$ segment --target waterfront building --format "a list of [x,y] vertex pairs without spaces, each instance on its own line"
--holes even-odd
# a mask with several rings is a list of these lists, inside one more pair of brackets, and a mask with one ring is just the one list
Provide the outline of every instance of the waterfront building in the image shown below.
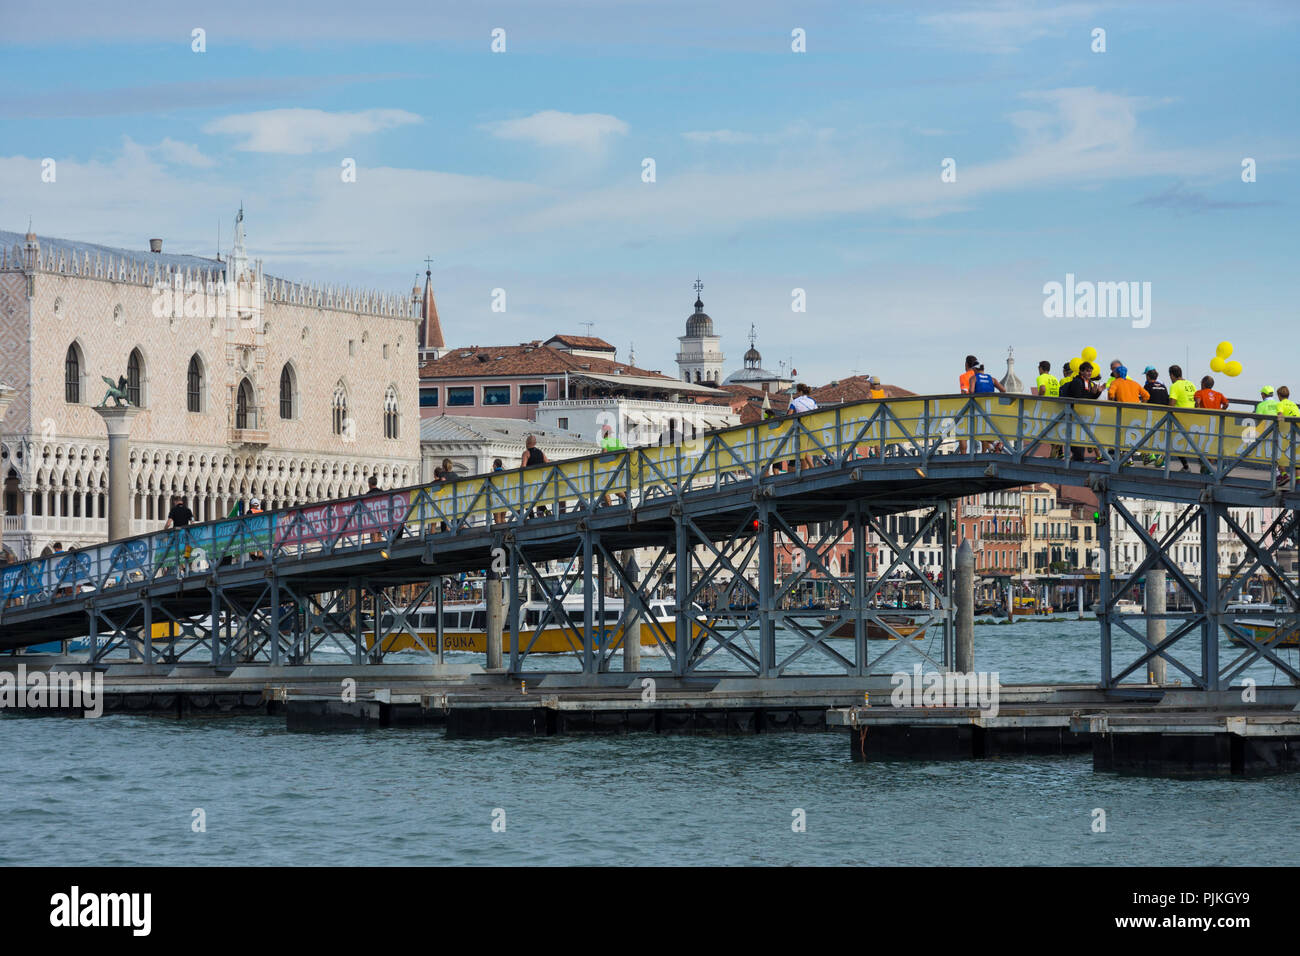
[[963,497],[954,503],[955,547],[965,540],[970,541],[974,553],[977,597],[983,599],[993,599],[1004,590],[1007,583],[1023,574],[1025,536],[1022,497],[1019,488]]
[[260,497],[264,508],[361,493],[372,474],[386,487],[414,484],[419,475],[418,399],[415,384],[422,311],[414,296],[302,283],[264,273],[262,261],[249,258],[241,209],[227,259],[163,253],[161,240],[152,240],[148,252],[0,231],[0,381],[14,388],[14,399],[0,424],[0,473],[3,477],[5,547],[19,558],[38,554],[55,541],[68,548],[104,541],[107,535],[108,445],[104,421],[93,408],[122,376],[130,403],[140,408],[130,431],[131,532],[160,529],[172,494],[184,494],[199,521],[226,515],[238,502]]
[[703,404],[695,399],[726,400],[727,394],[710,385],[687,382],[616,360],[615,347],[597,338],[557,335],[545,342],[537,340],[516,345],[455,348],[420,368],[420,411],[425,418],[445,414],[517,418],[574,435],[585,441],[598,442],[606,424],[618,440],[629,446],[670,444],[697,437],[707,430],[738,424],[740,418],[725,405]]
[[570,433],[516,418],[494,418],[482,416],[442,415],[421,420],[421,481],[432,482],[435,470],[448,458],[452,463],[453,477],[491,472],[494,459],[500,458],[506,470],[519,467],[527,438],[531,435],[537,439],[537,447],[552,461],[594,454],[600,450],[599,444],[582,440]]

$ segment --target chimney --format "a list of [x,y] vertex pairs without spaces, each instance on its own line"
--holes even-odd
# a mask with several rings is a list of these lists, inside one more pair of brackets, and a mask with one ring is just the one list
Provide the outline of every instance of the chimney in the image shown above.
[[162,244],[163,240],[160,238],[150,238],[149,243],[151,253],[158,254],[162,252]]

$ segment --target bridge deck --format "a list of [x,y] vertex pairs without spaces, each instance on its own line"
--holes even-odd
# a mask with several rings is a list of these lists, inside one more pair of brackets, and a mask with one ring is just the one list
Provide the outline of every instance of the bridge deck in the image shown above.
[[[487,567],[493,547],[507,536],[534,561],[571,557],[576,536],[594,531],[609,550],[671,543],[679,517],[686,515],[701,535],[721,540],[733,535],[759,499],[780,504],[783,518],[793,524],[834,520],[853,502],[876,514],[904,511],[932,502],[1037,482],[1108,487],[1113,494],[1191,503],[1212,499],[1224,505],[1296,507],[1300,494],[1278,481],[1279,469],[1295,471],[1300,422],[1229,413],[982,394],[850,404],[718,432],[676,446],[637,449],[154,533],[0,568],[0,650],[84,635],[90,613],[132,607],[146,596],[167,600],[171,613],[200,615],[213,611],[215,590],[256,605],[270,578],[311,593],[335,592],[360,577],[396,585]],[[1201,467],[1185,473],[1174,466],[1181,455]],[[1088,449],[1096,461],[1071,461],[1075,448]],[[791,461],[794,472],[772,474],[772,466]],[[1064,458],[1050,457],[1054,445],[1064,450]],[[1159,456],[1155,467],[1142,457]]]

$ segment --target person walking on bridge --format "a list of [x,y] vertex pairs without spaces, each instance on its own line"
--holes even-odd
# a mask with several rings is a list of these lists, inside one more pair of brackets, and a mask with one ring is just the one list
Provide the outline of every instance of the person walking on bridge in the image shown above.
[[[1215,380],[1211,375],[1205,375],[1201,381],[1201,389],[1196,392],[1194,397],[1197,408],[1217,410],[1223,410],[1228,408],[1228,402],[1225,396],[1214,389]],[[1207,471],[1203,464],[1200,470],[1203,475]],[[1210,462],[1212,466],[1215,462],[1212,458]]]
[[[805,383],[797,383],[796,388],[796,394],[790,403],[787,414],[796,415],[818,409],[818,403],[812,398],[810,387]],[[811,454],[804,453],[801,447],[800,463],[805,470],[813,467]]]
[[1194,399],[1196,407],[1206,409],[1228,409],[1228,401],[1224,395],[1214,389],[1215,381],[1211,375],[1205,375],[1201,382],[1201,389],[1195,393]]
[[[1098,390],[1091,378],[1094,367],[1088,362],[1082,362],[1079,366],[1077,375],[1067,384],[1062,392],[1062,396],[1077,401],[1088,401],[1097,399]],[[1079,429],[1076,433],[1076,440],[1071,449],[1071,460],[1077,462],[1085,461],[1085,448],[1077,441],[1084,434]]]
[[1128,371],[1125,366],[1119,365],[1113,371],[1107,391],[1108,398],[1116,402],[1136,404],[1150,400],[1150,394],[1137,382],[1128,378]]
[[[1144,386],[1149,396],[1147,404],[1168,407],[1171,402],[1168,390],[1164,384],[1159,381],[1159,371],[1153,366],[1147,365],[1144,371],[1146,381]],[[1166,459],[1162,453],[1154,452],[1149,452],[1142,455],[1145,461],[1157,467],[1163,467]]]
[[1255,407],[1253,414],[1273,416],[1277,415],[1279,402],[1274,396],[1274,391],[1271,386],[1265,385],[1260,389],[1261,399]]
[[970,394],[973,390],[973,384],[976,366],[979,365],[978,359],[973,355],[968,354],[965,359],[965,364],[963,373],[959,377],[959,391],[963,394]]
[[[1277,390],[1277,413],[1280,426],[1283,418],[1300,418],[1300,406],[1290,398],[1290,389],[1286,386],[1280,386]],[[1284,469],[1278,478],[1279,484],[1289,484],[1292,475]]]
[[[1169,367],[1170,384],[1169,388],[1170,400],[1172,406],[1179,409],[1195,407],[1195,386],[1189,381],[1183,378],[1182,368],[1176,364]],[[1186,472],[1191,470],[1186,456],[1179,456],[1182,471]]]
[[1061,382],[1050,373],[1051,365],[1050,360],[1039,361],[1038,368],[1039,373],[1033,391],[1034,395],[1040,397],[1059,397]]
[[[1113,369],[1111,383],[1106,391],[1111,402],[1138,404],[1148,401],[1150,397],[1149,393],[1137,382],[1128,378],[1128,369],[1121,364]],[[1121,423],[1117,414],[1115,421],[1116,439],[1116,445],[1112,447],[1112,459],[1118,459],[1120,455],[1119,434]]]

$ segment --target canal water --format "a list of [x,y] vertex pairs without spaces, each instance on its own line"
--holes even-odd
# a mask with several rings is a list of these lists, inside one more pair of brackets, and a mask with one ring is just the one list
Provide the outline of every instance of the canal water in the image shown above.
[[[94,720],[0,717],[0,863],[333,865],[406,864],[906,864],[1006,865],[1300,864],[1300,825],[1296,819],[1300,774],[1261,780],[1176,781],[1093,774],[1090,757],[853,764],[841,733],[715,738],[635,736],[449,741],[437,730],[376,730],[340,733],[288,733],[282,719],[252,718],[176,721],[158,718],[106,717]],[[1031,623],[976,628],[976,667],[1000,672],[1002,682],[1096,680],[1097,628],[1094,622]],[[1254,669],[1256,680],[1272,684],[1271,669]],[[782,634],[779,645],[793,650],[799,639]],[[903,670],[920,658],[897,655]]]

